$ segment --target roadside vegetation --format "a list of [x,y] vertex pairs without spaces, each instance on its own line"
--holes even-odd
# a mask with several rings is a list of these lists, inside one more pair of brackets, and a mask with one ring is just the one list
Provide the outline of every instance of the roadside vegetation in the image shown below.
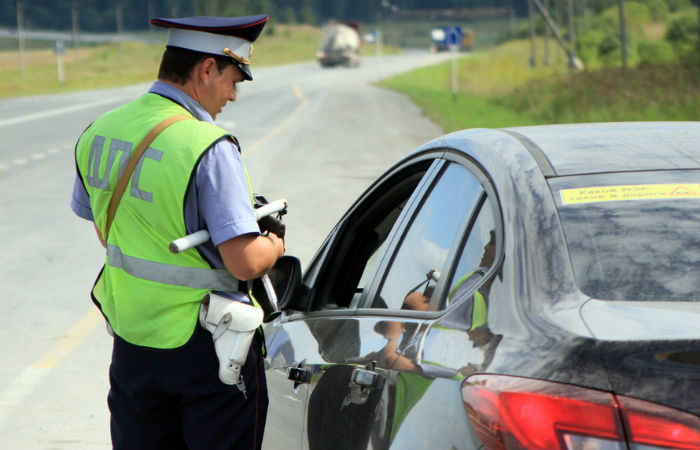
[[[65,51],[62,55],[63,71],[63,82],[59,82],[57,56],[54,50],[54,42],[41,42],[28,41],[24,54],[24,77],[22,73],[16,39],[0,38],[0,99],[13,97],[115,87],[155,80],[167,35],[154,33],[140,35],[141,40],[101,45],[85,45],[74,49],[70,43],[65,44]],[[322,28],[306,25],[281,25],[268,25],[263,31],[263,35],[255,44],[253,67],[271,66],[316,60],[316,52],[322,37]],[[367,55],[375,55],[374,44],[363,43],[362,52]],[[385,45],[383,51],[386,55],[402,51],[396,47]],[[156,41],[151,44],[143,43],[148,41]]]
[[[0,98],[113,87],[155,80],[166,34],[162,34],[162,42],[151,44],[128,42],[94,46],[84,46],[74,49],[68,44],[62,57],[64,83],[59,83],[57,57],[53,48],[53,43],[35,44],[24,52],[24,76],[21,76],[21,68],[15,40],[5,39],[6,43],[0,43],[0,59]],[[321,38],[321,30],[316,27],[300,25],[278,25],[264,29],[264,37],[255,43],[254,65],[258,67],[314,60],[316,51]]]
[[[530,41],[523,38],[528,33],[523,29],[519,39],[511,40],[489,50],[460,58],[458,62],[457,95],[452,95],[450,62],[400,75],[382,82],[383,86],[405,93],[423,110],[425,115],[443,127],[446,132],[472,127],[497,127],[549,123],[643,120],[700,120],[700,51],[698,45],[698,10],[689,3],[647,0],[643,3],[626,1],[628,42],[628,68],[622,69],[617,8],[608,8],[588,20],[591,26],[577,37],[577,53],[587,69],[581,71],[568,71],[566,57],[552,38],[551,43],[552,65],[544,65],[544,39],[536,39],[537,66],[530,68]],[[669,8],[669,4],[677,5],[676,9]]]
[[[698,11],[694,0],[626,0],[628,68],[622,69],[617,6],[591,8],[589,15],[579,18],[576,51],[585,66],[584,71],[569,71],[566,57],[554,39],[550,38],[551,64],[545,65],[544,22],[537,22],[536,67],[530,67],[529,26],[526,19],[514,25],[487,21],[474,28],[477,53],[461,56],[457,62],[457,93],[453,96],[451,86],[451,62],[420,69],[382,81],[381,85],[407,94],[428,117],[448,131],[476,127],[497,127],[549,123],[637,120],[700,120],[700,51],[698,45]],[[156,76],[165,36],[152,31],[144,34],[153,44],[130,42],[74,48],[68,42],[63,56],[63,83],[58,82],[57,58],[51,42],[28,42],[24,60],[24,76],[21,75],[16,39],[0,38],[0,98],[113,87],[152,81]],[[319,27],[279,24],[265,28],[263,38],[256,42],[254,65],[258,67],[314,60],[322,32]],[[374,44],[364,44],[363,55],[375,55]],[[417,44],[428,33],[424,30],[413,38]],[[609,5],[618,3],[600,0],[588,4]],[[399,50],[384,46],[385,54]],[[391,37],[387,29],[387,43]]]

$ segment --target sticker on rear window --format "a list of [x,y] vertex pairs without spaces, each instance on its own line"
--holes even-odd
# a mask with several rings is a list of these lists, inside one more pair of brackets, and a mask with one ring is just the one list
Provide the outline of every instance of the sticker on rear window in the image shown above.
[[560,191],[561,200],[564,205],[583,203],[589,203],[615,201],[636,200],[659,199],[700,198],[700,184],[654,184],[652,185],[633,185],[605,186],[581,188],[565,189]]

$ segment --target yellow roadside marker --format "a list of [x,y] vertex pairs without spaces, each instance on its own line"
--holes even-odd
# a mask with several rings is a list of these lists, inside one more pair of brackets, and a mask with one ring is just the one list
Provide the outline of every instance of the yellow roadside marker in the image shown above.
[[31,367],[42,368],[53,368],[57,366],[80,344],[87,334],[95,328],[100,322],[104,320],[99,311],[95,308],[91,308],[91,310],[70,329],[59,339],[58,343],[37,362]]

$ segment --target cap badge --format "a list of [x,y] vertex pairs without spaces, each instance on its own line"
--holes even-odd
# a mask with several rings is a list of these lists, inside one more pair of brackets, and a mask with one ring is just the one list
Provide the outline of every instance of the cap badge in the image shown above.
[[252,56],[254,48],[252,42],[250,45],[250,51],[248,57],[248,58],[243,57],[236,54],[228,48],[224,48],[223,53],[237,61],[243,64],[248,65],[250,64],[250,59]]

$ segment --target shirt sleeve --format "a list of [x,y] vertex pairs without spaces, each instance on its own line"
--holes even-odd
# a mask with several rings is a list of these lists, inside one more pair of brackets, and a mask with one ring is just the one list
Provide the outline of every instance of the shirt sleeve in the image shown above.
[[242,160],[241,155],[230,140],[224,139],[215,144],[204,156],[197,166],[195,178],[200,215],[209,231],[211,242],[216,245],[241,235],[260,232],[251,203],[249,191]]
[[89,196],[81,179],[78,173],[74,181],[73,192],[71,202],[71,208],[76,215],[84,219],[89,220],[94,222],[94,218],[90,203]]

